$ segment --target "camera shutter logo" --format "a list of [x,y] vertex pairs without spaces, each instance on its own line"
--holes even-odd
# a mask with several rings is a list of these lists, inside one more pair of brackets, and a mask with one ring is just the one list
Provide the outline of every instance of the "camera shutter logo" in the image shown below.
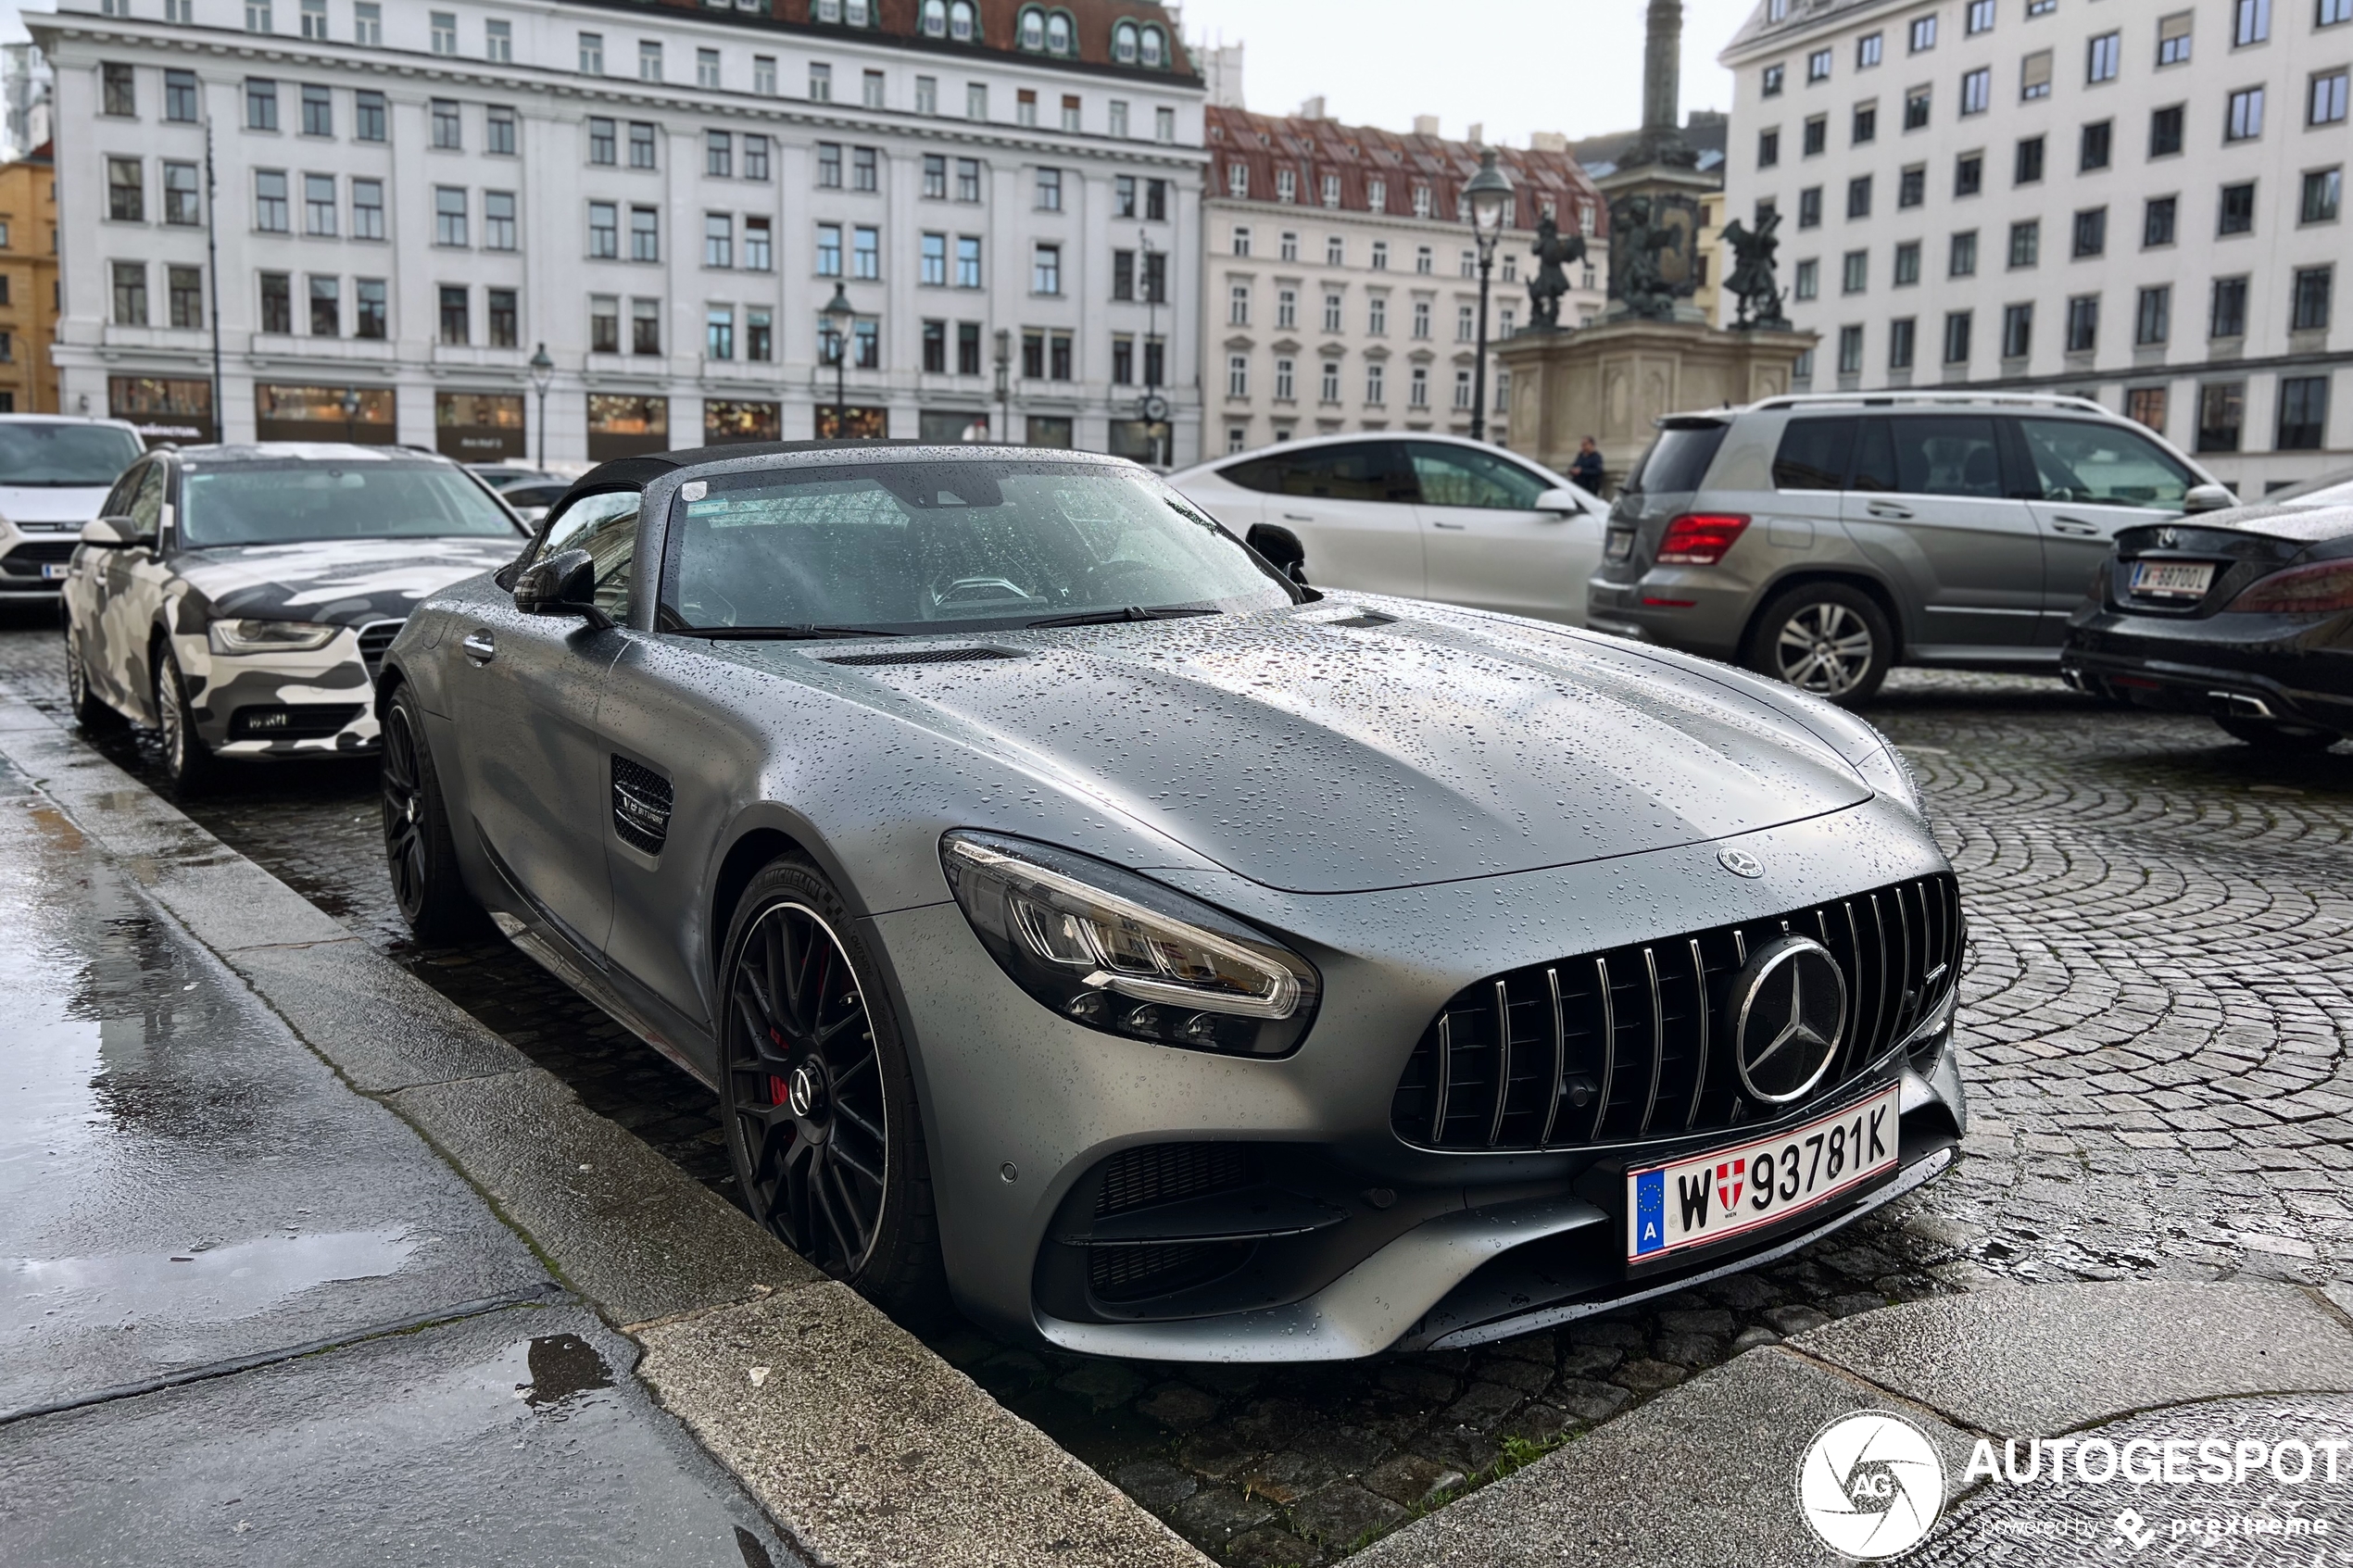
[[1801,1460],[1795,1483],[1799,1512],[1816,1536],[1833,1551],[1858,1561],[1881,1561],[1901,1554],[1925,1537],[1940,1515],[1946,1491],[1943,1462],[1926,1434],[1910,1421],[1887,1411],[1865,1411],[1833,1420],[1818,1432]]

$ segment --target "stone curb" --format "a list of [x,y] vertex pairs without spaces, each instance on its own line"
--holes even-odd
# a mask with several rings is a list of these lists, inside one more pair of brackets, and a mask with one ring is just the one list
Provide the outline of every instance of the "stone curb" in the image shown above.
[[1837,1562],[1802,1523],[1793,1498],[1800,1458],[1824,1424],[1864,1408],[1894,1411],[1912,1418],[1938,1449],[1956,1493],[1974,1439],[2061,1436],[2161,1407],[2268,1395],[2353,1392],[2353,1324],[2341,1311],[2342,1288],[2324,1294],[2280,1284],[2126,1282],[2004,1287],[1871,1311],[1733,1359],[1529,1466],[1388,1537],[1351,1561],[1352,1568],[1761,1568]]
[[814,1563],[844,1565],[1056,1563],[1083,1568],[1166,1564],[1208,1568],[1208,1559],[846,1287],[831,1282],[620,1125],[582,1107],[571,1089],[17,696],[0,685],[0,754],[346,1079],[409,1122],[525,1237],[565,1282],[648,1350],[638,1374]]

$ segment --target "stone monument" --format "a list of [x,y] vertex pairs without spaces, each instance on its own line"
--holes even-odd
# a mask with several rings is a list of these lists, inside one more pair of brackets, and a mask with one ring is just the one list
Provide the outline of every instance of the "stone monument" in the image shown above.
[[[1650,442],[1656,419],[1670,413],[1746,403],[1789,392],[1793,363],[1817,339],[1793,331],[1781,309],[1774,262],[1778,219],[1769,215],[1754,229],[1735,220],[1724,232],[1737,262],[1722,284],[1738,303],[1738,318],[1730,330],[1710,323],[1692,301],[1701,283],[1701,197],[1720,189],[1719,176],[1703,170],[1681,133],[1679,99],[1682,0],[1648,0],[1643,124],[1638,140],[1613,171],[1597,182],[1608,208],[1609,304],[1601,320],[1581,329],[1566,329],[1540,308],[1532,325],[1496,346],[1497,359],[1511,375],[1510,433],[1512,447],[1564,471],[1585,435],[1593,435],[1604,456],[1609,488],[1617,485]],[[1546,264],[1565,243],[1541,232],[1536,259]]]

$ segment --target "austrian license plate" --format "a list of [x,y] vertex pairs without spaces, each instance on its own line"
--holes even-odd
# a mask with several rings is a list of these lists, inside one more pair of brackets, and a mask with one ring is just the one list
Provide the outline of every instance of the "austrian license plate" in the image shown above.
[[1899,1086],[1893,1085],[1873,1096],[1790,1132],[1627,1173],[1628,1255],[1629,1263],[1647,1263],[1684,1249],[1724,1241],[1837,1198],[1894,1170],[1898,1160]]
[[1611,562],[1622,562],[1631,558],[1636,537],[1635,531],[1629,529],[1610,529],[1605,535],[1605,558]]
[[2133,564],[2130,589],[2134,596],[2163,598],[2201,599],[2209,589],[2217,568],[2212,562],[2159,561],[2141,560]]
[[42,576],[48,581],[61,581],[68,577],[70,568],[70,563],[44,563]]

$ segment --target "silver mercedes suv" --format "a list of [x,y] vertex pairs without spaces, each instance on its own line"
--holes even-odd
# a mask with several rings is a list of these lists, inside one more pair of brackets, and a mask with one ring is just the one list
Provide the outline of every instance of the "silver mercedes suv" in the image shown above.
[[1667,417],[1611,510],[1601,568],[1589,583],[1588,623],[1592,629],[1730,660],[1843,704],[1868,699],[1894,663],[2055,671],[2068,621],[2120,529],[2161,518],[2233,507],[2236,498],[2200,466],[2148,430],[2085,399],[2058,395],[1878,393],[1774,397],[1746,408]]

